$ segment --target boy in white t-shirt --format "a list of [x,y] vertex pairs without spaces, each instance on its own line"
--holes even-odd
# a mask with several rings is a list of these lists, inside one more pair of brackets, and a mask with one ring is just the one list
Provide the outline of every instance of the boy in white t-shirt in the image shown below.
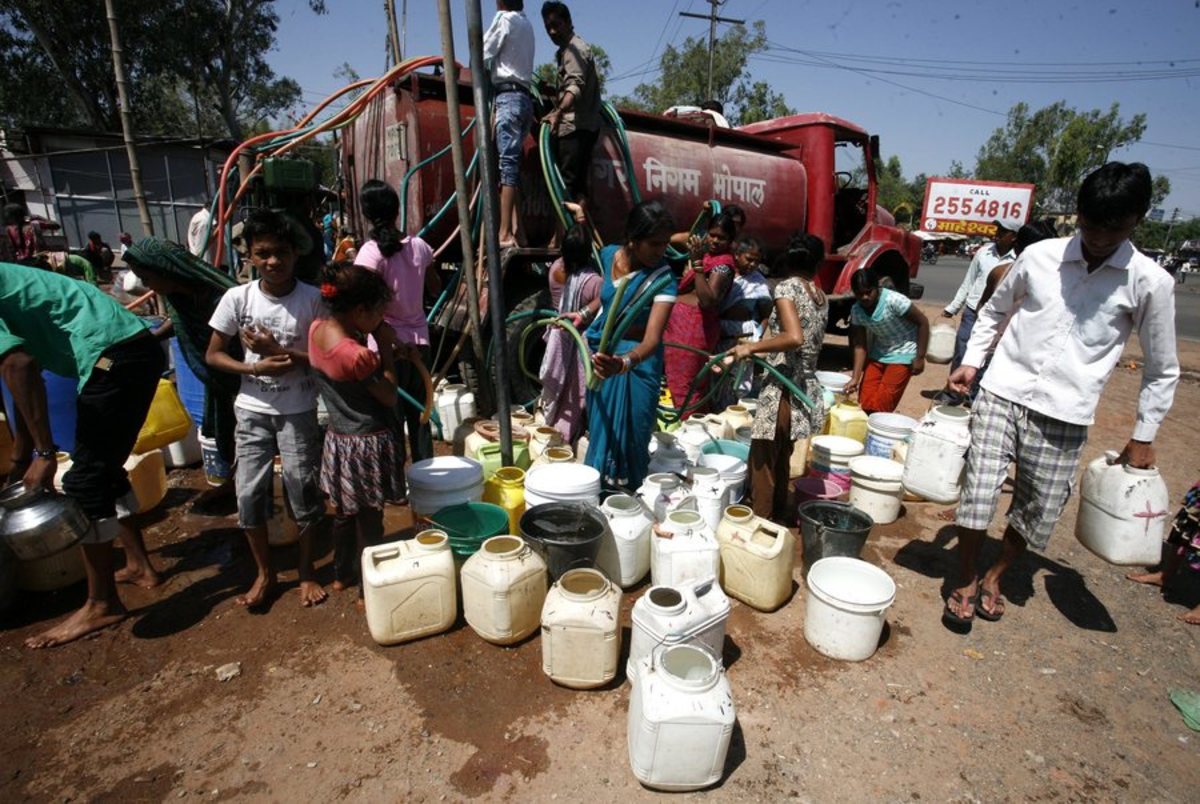
[[[307,334],[313,321],[322,316],[323,306],[319,289],[296,280],[294,271],[297,254],[296,235],[282,215],[262,210],[248,217],[243,232],[250,260],[261,279],[227,290],[209,322],[213,332],[205,357],[212,368],[241,375],[241,389],[235,400],[236,428],[236,483],[240,526],[245,530],[257,567],[257,578],[248,592],[237,599],[243,607],[263,605],[272,593],[277,578],[271,568],[267,530],[273,499],[273,464],[276,453],[281,456],[283,485],[300,530],[299,576],[302,606],[311,606],[323,602],[327,594],[313,576],[311,531],[325,511],[318,483],[322,441],[316,414],[316,386],[308,361]],[[234,358],[228,350],[236,337],[245,352],[242,360]]]

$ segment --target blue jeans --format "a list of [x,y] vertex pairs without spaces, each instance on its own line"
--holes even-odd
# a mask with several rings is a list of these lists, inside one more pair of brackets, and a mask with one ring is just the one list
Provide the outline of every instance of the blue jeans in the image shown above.
[[515,187],[519,185],[519,170],[524,140],[531,128],[533,116],[533,102],[531,96],[524,92],[509,91],[497,95],[494,102],[496,147],[498,152],[500,180],[500,185]]
[[977,311],[968,306],[964,306],[960,323],[957,329],[955,347],[950,370],[955,370],[962,364],[977,316]]

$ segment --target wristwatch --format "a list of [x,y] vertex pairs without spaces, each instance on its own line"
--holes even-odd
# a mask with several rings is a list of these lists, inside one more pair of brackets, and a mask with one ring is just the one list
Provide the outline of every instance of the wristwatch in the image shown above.
[[35,448],[33,452],[36,457],[46,459],[55,459],[59,450],[58,445],[52,444],[50,448],[45,450]]

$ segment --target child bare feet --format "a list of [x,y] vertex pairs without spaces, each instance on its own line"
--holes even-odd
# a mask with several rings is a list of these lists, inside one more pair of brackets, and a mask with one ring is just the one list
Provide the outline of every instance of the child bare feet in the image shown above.
[[80,609],[58,625],[25,641],[25,647],[32,649],[41,649],[62,645],[117,623],[127,616],[127,611],[118,599],[114,598],[110,601],[88,599]]
[[1165,574],[1162,570],[1157,572],[1139,573],[1130,572],[1125,575],[1126,579],[1139,583],[1160,587],[1164,586]]
[[361,613],[365,613],[365,601],[361,596],[356,600],[355,605],[356,609]]
[[252,608],[263,605],[274,590],[275,578],[267,575],[259,575],[247,593],[237,597],[236,602],[243,607]]
[[340,579],[335,579],[331,585],[332,590],[335,592],[341,592],[347,589],[349,585],[345,582]]
[[300,589],[301,605],[304,607],[310,607],[318,605],[324,602],[327,598],[327,594],[321,585],[315,581],[302,580],[300,583]]
[[1200,605],[1199,605],[1189,611],[1177,616],[1177,619],[1189,624],[1200,625]]
[[132,584],[145,589],[152,589],[160,585],[162,581],[161,576],[151,568],[142,568],[134,566],[127,566],[114,573],[114,578],[117,583]]

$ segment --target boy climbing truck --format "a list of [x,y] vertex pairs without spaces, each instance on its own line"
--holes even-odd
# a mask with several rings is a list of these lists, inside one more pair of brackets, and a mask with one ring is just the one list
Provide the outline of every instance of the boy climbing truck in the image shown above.
[[[813,234],[824,242],[827,252],[816,279],[830,299],[830,328],[845,333],[853,300],[849,278],[860,270],[871,267],[887,287],[917,299],[923,289],[912,280],[919,268],[921,241],[896,225],[893,216],[877,205],[878,138],[846,120],[823,113],[793,115],[736,128],[719,128],[701,121],[618,110],[605,103],[601,131],[591,159],[587,207],[598,244],[618,243],[626,214],[638,200],[658,198],[681,226],[701,226],[700,212],[708,200],[745,210],[744,234],[760,240],[768,269],[797,229]],[[423,237],[434,249],[445,290],[434,303],[430,318],[435,372],[461,360],[463,378],[472,383],[478,370],[468,344],[466,282],[461,281],[461,255],[450,145],[450,120],[443,77],[404,68],[430,62],[416,58],[392,70],[341,113],[342,197],[353,230],[369,229],[355,201],[364,182],[380,178],[396,188],[401,198],[400,230]],[[552,307],[546,281],[547,267],[558,255],[556,233],[569,221],[563,184],[550,153],[550,131],[540,122],[554,93],[541,88],[533,134],[525,140],[514,228],[517,247],[502,251],[504,309],[508,311],[509,375],[515,402],[534,398],[537,386],[521,368],[520,342],[530,350],[524,363],[536,368],[542,338],[520,336]],[[470,187],[478,186],[479,168],[474,146],[474,110],[466,70],[460,76],[459,98]],[[481,214],[478,193],[473,191],[471,230],[476,248],[476,272],[481,290],[480,313],[487,333],[486,269],[479,263]]]

